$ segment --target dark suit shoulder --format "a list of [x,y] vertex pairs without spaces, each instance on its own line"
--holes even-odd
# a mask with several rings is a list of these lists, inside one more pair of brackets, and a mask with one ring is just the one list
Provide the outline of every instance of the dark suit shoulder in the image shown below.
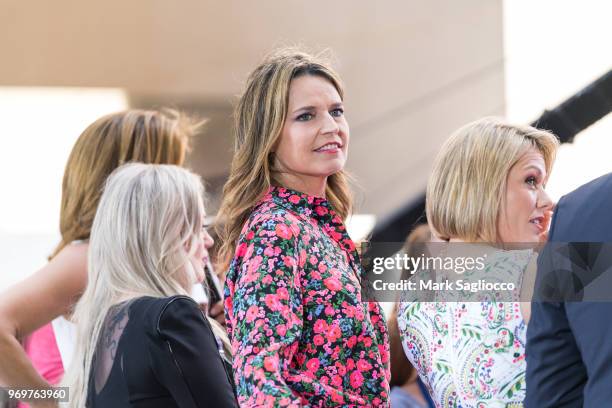
[[562,198],[563,200],[572,204],[575,203],[582,203],[588,200],[599,200],[608,202],[612,202],[612,173],[608,173],[579,187]]
[[612,172],[582,186],[561,198],[555,209],[555,214],[550,234],[550,240],[560,242],[612,242],[612,217],[608,216],[612,203]]

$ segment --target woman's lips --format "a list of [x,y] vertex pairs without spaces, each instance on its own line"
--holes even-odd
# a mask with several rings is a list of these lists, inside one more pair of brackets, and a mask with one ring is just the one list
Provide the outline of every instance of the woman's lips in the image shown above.
[[330,142],[314,150],[315,152],[322,153],[338,153],[340,150],[342,146],[340,143],[334,142]]

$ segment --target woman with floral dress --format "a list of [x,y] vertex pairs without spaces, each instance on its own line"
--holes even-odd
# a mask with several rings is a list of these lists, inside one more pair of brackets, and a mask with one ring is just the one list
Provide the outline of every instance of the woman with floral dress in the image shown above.
[[[471,408],[498,407],[521,407],[525,394],[525,354],[526,326],[530,311],[528,304],[519,302],[529,290],[529,279],[522,278],[533,266],[536,258],[532,249],[508,250],[509,244],[537,244],[545,239],[553,203],[544,191],[558,144],[555,135],[527,126],[515,126],[488,117],[467,125],[460,129],[445,142],[437,158],[428,184],[426,209],[429,225],[438,238],[449,243],[439,255],[464,256],[468,250],[487,255],[483,265],[483,276],[503,282],[518,281],[517,290],[510,295],[496,300],[496,293],[436,292],[434,302],[402,302],[397,316],[405,353],[429,389],[436,406]],[[437,278],[445,275],[445,271],[436,271]]]
[[337,74],[321,59],[293,49],[282,49],[272,54],[252,72],[236,109],[236,138],[235,153],[220,212],[224,226],[221,256],[229,265],[225,290],[226,320],[234,355],[234,373],[240,406],[389,406],[388,342],[385,322],[379,304],[361,301],[360,281],[362,272],[355,245],[348,235],[343,221],[351,210],[351,200],[344,170],[349,140],[349,129],[343,111],[343,91]]

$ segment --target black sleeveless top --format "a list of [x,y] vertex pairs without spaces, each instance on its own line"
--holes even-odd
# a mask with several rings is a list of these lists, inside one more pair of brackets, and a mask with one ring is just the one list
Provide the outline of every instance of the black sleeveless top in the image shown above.
[[129,407],[137,408],[206,407],[236,407],[237,403],[232,389],[231,374],[221,358],[217,341],[210,325],[193,299],[183,296],[175,296],[167,298],[142,297],[114,306],[109,312],[103,327],[90,371],[87,400],[87,408],[110,407],[116,408]]

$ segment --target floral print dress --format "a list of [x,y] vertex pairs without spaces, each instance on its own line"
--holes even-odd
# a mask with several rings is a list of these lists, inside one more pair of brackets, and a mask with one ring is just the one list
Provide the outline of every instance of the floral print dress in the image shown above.
[[279,187],[272,187],[256,206],[244,226],[226,279],[225,294],[226,319],[234,356],[233,365],[239,403],[243,406],[313,406],[389,406],[389,351],[387,331],[381,308],[377,303],[362,302],[360,282],[362,271],[355,245],[349,237],[342,221],[325,199]]
[[[518,297],[512,302],[478,301],[466,297],[466,301],[404,302],[399,304],[398,324],[405,353],[428,388],[437,407],[478,408],[507,408],[522,407],[525,394],[525,360],[526,324],[522,316]],[[507,276],[507,281],[511,281],[524,272],[534,253],[529,250],[514,251],[500,251],[486,261],[485,267],[488,274],[493,272],[498,276]]]

